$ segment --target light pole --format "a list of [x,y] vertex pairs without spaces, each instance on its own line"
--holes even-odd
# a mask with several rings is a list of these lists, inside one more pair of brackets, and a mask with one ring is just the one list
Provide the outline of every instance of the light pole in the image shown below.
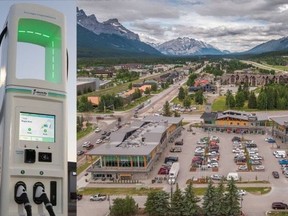
[[243,199],[243,195],[240,195],[240,206],[241,216],[242,214],[242,205]]

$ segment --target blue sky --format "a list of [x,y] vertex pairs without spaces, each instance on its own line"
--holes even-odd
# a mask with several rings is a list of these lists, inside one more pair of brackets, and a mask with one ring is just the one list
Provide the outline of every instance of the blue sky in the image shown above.
[[39,4],[53,8],[65,14],[66,18],[66,30],[67,34],[66,38],[67,42],[67,47],[69,54],[69,65],[68,88],[68,98],[67,96],[68,104],[68,161],[76,161],[76,1],[72,1],[68,0],[64,1],[33,1],[15,0],[5,1],[1,0],[0,3],[1,12],[0,17],[0,26],[1,32],[3,27],[11,5],[17,3],[30,3]]
[[161,43],[179,37],[189,37],[206,42],[222,50],[237,51],[241,51],[249,49],[259,44],[272,39],[277,39],[288,36],[288,0],[180,0],[115,0],[78,0],[77,3],[80,9],[84,9],[87,15],[94,14],[99,21],[102,22],[112,18],[118,18],[119,22],[127,28],[140,36],[141,40],[146,42]]

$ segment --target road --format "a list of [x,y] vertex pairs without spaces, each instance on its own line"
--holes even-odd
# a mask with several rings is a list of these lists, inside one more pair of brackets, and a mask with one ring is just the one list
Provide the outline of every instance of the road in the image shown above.
[[253,66],[267,70],[274,70],[277,74],[277,72],[280,73],[287,73],[287,71],[282,70],[274,68],[274,67],[266,65],[261,64],[256,62],[244,60],[241,60],[241,62],[248,64],[252,64]]

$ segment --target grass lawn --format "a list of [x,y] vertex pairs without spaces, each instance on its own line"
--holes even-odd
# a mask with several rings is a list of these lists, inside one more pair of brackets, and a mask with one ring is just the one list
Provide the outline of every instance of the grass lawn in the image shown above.
[[160,191],[164,188],[160,187],[156,188],[128,188],[130,187],[122,188],[91,188],[87,187],[78,191],[81,194],[86,195],[90,195],[100,193],[111,195],[147,195],[149,192],[154,191]]
[[264,63],[261,64],[277,69],[280,70],[288,71],[288,67],[286,66],[275,65],[271,65]]
[[219,96],[219,97],[215,99],[212,105],[212,111],[223,111],[227,110],[227,108],[225,104],[226,98],[226,96]]
[[271,187],[240,187],[238,188],[243,189],[248,192],[252,194],[259,195],[261,195],[269,193],[271,191]]
[[90,133],[95,129],[91,126],[88,126],[86,129],[82,130],[79,132],[77,132],[77,140],[81,139],[81,138],[86,136],[86,135]]
[[[147,195],[149,192],[154,191],[158,191],[162,190],[162,187],[152,188],[119,188],[91,188],[87,187],[78,191],[80,193],[84,195],[90,195],[98,193],[102,193],[112,195]],[[240,187],[240,188],[245,190],[250,193],[255,194],[264,194],[270,192],[271,188],[269,187],[244,187]],[[193,188],[194,191],[196,196],[203,196],[208,188]]]
[[[226,96],[219,96],[219,97],[215,99],[212,105],[212,111],[224,111],[229,109],[225,104],[226,100]],[[235,107],[230,109],[241,111],[251,112],[256,111],[261,111],[257,109],[249,109],[248,106],[248,102],[246,101],[243,108],[237,108]]]
[[87,162],[82,165],[78,167],[77,168],[77,173],[76,171],[77,175],[81,173],[85,170],[93,163],[99,158],[97,157],[96,157],[92,159],[92,161]]
[[288,212],[286,211],[284,212],[280,211],[282,212],[278,211],[274,210],[276,211],[272,210],[274,211],[269,211],[267,214],[267,216],[288,216]]
[[152,95],[148,95],[144,96],[135,100],[133,101],[135,102],[130,103],[124,107],[122,108],[124,109],[117,109],[117,111],[124,111],[129,110],[146,101],[152,97]]

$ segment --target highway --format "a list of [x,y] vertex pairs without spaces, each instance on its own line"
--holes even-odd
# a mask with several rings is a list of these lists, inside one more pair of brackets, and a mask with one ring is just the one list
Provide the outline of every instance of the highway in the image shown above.
[[248,64],[252,64],[253,66],[267,70],[273,70],[277,73],[287,73],[287,71],[282,70],[274,68],[274,67],[268,65],[264,65],[256,62],[244,60],[241,60],[241,62]]

